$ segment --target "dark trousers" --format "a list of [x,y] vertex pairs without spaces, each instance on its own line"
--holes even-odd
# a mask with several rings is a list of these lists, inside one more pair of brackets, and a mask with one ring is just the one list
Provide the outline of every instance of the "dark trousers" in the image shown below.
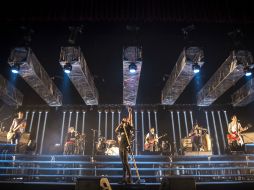
[[75,151],[75,143],[66,143],[64,149],[64,154],[69,155],[73,155]]
[[130,181],[131,179],[131,174],[130,167],[128,161],[128,152],[127,148],[120,148],[119,150],[119,154],[122,162],[123,168],[123,180],[126,180],[126,175],[130,176],[128,178]]
[[192,151],[200,151],[200,148],[202,144],[201,140],[201,136],[193,136],[192,139]]
[[19,142],[21,137],[21,133],[20,132],[16,132],[11,140],[11,144],[16,144],[15,149],[15,153],[19,153]]

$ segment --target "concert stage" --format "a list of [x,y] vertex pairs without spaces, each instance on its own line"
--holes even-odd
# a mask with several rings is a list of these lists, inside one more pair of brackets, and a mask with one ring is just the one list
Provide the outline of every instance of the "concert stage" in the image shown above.
[[[193,179],[197,189],[237,189],[241,188],[248,189],[253,189],[254,185],[254,154],[220,155],[197,155],[193,156],[179,155],[139,155],[135,156],[141,179],[141,184],[137,184],[126,186],[118,184],[122,176],[122,166],[119,156],[96,156],[92,157],[88,155],[83,156],[79,155],[40,155],[10,154],[2,153],[0,156],[0,174],[1,186],[9,187],[7,189],[17,189],[16,187],[27,189],[75,189],[75,182],[80,179],[88,183],[92,181],[97,182],[101,178],[108,178],[113,189],[159,189],[163,179],[169,178],[181,182],[176,185],[181,188],[181,184],[185,184],[189,179]],[[130,161],[134,182],[138,180],[133,165],[133,161]]]

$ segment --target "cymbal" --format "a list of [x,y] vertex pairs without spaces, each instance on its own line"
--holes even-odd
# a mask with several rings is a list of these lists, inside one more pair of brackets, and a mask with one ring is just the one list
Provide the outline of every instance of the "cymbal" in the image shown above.
[[114,140],[107,140],[106,143],[107,144],[111,145],[116,144],[116,141]]

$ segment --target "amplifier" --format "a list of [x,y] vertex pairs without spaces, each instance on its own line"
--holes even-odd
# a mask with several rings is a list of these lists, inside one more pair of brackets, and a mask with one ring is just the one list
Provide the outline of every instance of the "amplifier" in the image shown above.
[[248,154],[254,154],[254,143],[250,144],[245,144],[245,153]]

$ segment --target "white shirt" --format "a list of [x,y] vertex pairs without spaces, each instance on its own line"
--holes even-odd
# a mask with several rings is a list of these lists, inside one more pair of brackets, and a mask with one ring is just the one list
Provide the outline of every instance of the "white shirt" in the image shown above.
[[228,131],[229,133],[233,133],[237,132],[238,133],[241,127],[241,124],[237,122],[235,123],[230,122],[228,127]]

